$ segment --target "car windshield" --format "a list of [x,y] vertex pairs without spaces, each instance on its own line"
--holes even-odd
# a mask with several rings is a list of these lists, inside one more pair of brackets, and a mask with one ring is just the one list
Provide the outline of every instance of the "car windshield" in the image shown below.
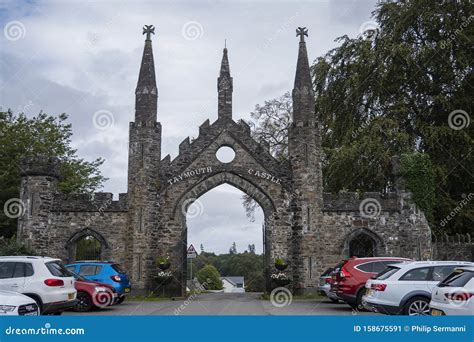
[[70,271],[66,269],[62,263],[58,261],[54,261],[50,262],[44,263],[52,275],[58,277],[70,277],[73,275]]
[[388,278],[395,273],[401,268],[393,266],[388,266],[388,267],[376,275],[375,279],[382,280],[384,280]]
[[442,287],[464,287],[474,276],[474,272],[470,271],[462,270],[456,270],[452,273],[437,286]]

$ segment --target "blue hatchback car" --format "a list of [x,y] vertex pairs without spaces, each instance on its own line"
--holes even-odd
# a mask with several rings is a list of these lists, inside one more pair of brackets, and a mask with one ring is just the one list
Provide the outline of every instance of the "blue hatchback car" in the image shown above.
[[113,262],[91,261],[77,261],[66,266],[67,269],[76,273],[90,280],[111,285],[115,288],[119,296],[117,303],[119,304],[123,302],[127,294],[131,293],[131,284],[128,275],[121,269],[119,264]]

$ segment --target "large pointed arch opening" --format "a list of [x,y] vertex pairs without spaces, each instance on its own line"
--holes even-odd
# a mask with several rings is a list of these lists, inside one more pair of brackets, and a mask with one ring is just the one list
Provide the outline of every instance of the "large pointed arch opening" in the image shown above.
[[[222,274],[224,291],[239,292],[243,288],[249,291],[263,291],[269,287],[269,271],[271,242],[265,222],[268,226],[268,218],[274,216],[275,208],[271,199],[261,188],[239,175],[229,172],[222,172],[207,178],[202,182],[195,185],[182,196],[174,209],[175,219],[181,222],[183,229],[183,240],[182,251],[186,260],[186,251],[191,243],[203,256],[224,255],[221,260],[232,259],[232,254],[236,253],[232,260],[240,260],[251,259],[260,264],[253,272],[239,271],[244,274],[230,274],[230,269],[239,269],[225,264],[221,267],[217,266]],[[247,214],[242,204],[243,194],[250,196],[257,204],[256,214],[252,223]],[[204,266],[195,262],[194,270],[192,270],[188,261],[184,277],[188,287],[192,286],[197,274],[197,267]],[[206,230],[204,234],[208,238],[206,243],[202,243],[197,234],[196,229]],[[235,281],[234,277],[243,277],[244,284],[234,284],[234,289],[229,289]],[[237,222],[228,222],[222,225],[226,220],[232,220],[232,216]],[[233,215],[225,211],[234,210]],[[236,220],[235,211],[239,212]],[[240,223],[243,227],[237,227]]]

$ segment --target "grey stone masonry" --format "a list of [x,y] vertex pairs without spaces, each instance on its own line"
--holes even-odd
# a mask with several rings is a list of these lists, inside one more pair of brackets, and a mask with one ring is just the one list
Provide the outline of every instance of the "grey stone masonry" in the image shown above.
[[221,65],[220,74],[218,78],[217,86],[218,92],[218,117],[221,118],[232,119],[232,101],[233,83],[233,79],[230,75],[230,68],[228,58],[228,49],[224,47],[222,60]]
[[[198,215],[205,211],[198,197],[224,183],[230,184],[249,195],[261,206],[265,217],[263,233],[265,278],[267,291],[273,287],[270,276],[275,270],[275,258],[283,258],[289,265],[287,271],[293,280],[289,287],[296,292],[316,291],[320,273],[344,258],[354,256],[399,256],[425,260],[433,256],[430,229],[424,216],[412,203],[410,193],[403,190],[403,184],[396,173],[396,158],[394,158],[394,181],[397,187],[395,192],[386,194],[372,193],[358,194],[354,193],[324,194],[321,166],[321,136],[314,100],[306,43],[307,29],[298,27],[297,33],[300,37],[293,95],[294,112],[289,133],[289,161],[279,161],[272,156],[267,142],[258,142],[252,138],[249,125],[243,121],[235,122],[232,117],[232,101],[233,81],[231,76],[227,48],[223,53],[218,81],[218,100],[217,121],[206,120],[199,128],[197,139],[186,138],[180,143],[178,155],[173,159],[168,155],[161,159],[162,126],[157,120],[158,89],[156,85],[151,36],[155,29],[150,25],[144,28],[146,37],[136,90],[135,116],[129,127],[128,189],[115,200],[110,193],[82,194],[62,194],[57,191],[57,160],[41,157],[26,159],[22,166],[20,198],[26,208],[18,223],[18,239],[35,249],[37,253],[72,261],[76,259],[77,243],[86,237],[94,237],[101,244],[100,259],[119,261],[131,277],[134,293],[142,294],[163,290],[156,276],[158,272],[157,257],[169,256],[173,281],[163,288],[171,295],[183,295],[186,289],[187,269],[187,234],[186,215]],[[226,164],[218,160],[215,153],[225,145],[235,151],[235,158]],[[437,255],[445,255],[440,250],[436,249]]]

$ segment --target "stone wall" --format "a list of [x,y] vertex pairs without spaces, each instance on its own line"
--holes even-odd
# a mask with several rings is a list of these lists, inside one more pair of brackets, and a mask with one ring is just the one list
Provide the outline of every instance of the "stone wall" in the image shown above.
[[474,242],[469,234],[458,234],[454,236],[443,235],[442,238],[433,241],[432,260],[449,260],[470,261],[474,261]]

